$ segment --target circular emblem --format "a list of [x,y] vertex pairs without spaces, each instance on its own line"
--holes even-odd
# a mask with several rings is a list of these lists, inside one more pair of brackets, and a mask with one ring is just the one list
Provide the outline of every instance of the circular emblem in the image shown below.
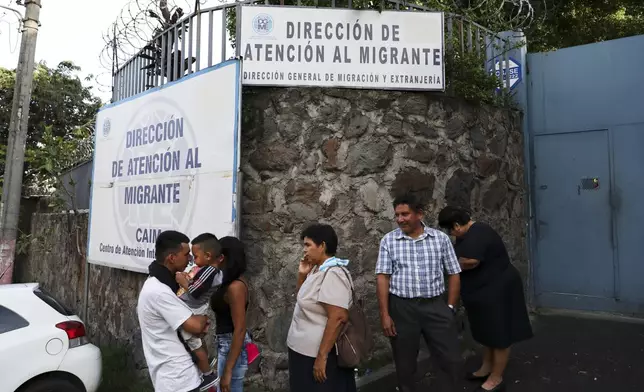
[[274,23],[273,25],[273,20],[271,16],[267,14],[259,14],[252,20],[252,26],[255,33],[262,35],[266,35],[271,33],[273,29]]
[[103,136],[106,137],[108,136],[111,129],[111,122],[109,118],[107,118],[104,120],[103,127]]
[[[149,103],[149,107],[154,109],[138,111],[128,124],[127,131],[158,124],[167,129],[179,129],[178,121],[182,123],[183,136],[172,138],[151,144],[128,147],[126,137],[121,141],[120,154],[115,159],[123,161],[123,176],[116,179],[114,184],[113,211],[119,236],[123,244],[133,248],[142,247],[153,247],[154,244],[136,243],[137,229],[187,231],[191,227],[193,216],[192,206],[198,193],[198,184],[195,180],[196,169],[185,167],[188,148],[197,145],[196,136],[188,119],[175,102],[165,98],[158,98]],[[154,163],[159,161],[171,167],[177,163],[179,170],[163,171],[138,175],[141,170],[149,171],[148,167],[154,168]],[[156,203],[137,202],[137,198],[145,199],[150,194],[141,193],[150,191],[158,192]],[[168,203],[169,196],[175,191],[173,187],[175,183],[179,183],[178,203]],[[149,259],[132,256],[132,260],[140,266],[144,267],[149,263]],[[146,185],[150,188],[141,190],[137,188]],[[171,121],[178,125],[171,128]],[[161,198],[162,192],[166,195]]]

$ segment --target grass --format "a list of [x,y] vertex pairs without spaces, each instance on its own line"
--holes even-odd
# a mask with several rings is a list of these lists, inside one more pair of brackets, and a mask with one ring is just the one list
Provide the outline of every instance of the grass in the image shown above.
[[101,347],[103,362],[103,371],[102,382],[97,392],[153,392],[152,386],[147,378],[143,378],[129,358],[129,354],[126,348],[109,346],[110,347]]

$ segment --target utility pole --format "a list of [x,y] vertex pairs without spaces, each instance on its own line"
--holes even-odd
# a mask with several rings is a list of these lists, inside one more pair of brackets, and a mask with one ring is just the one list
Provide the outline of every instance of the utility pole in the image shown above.
[[39,18],[41,6],[41,0],[25,0],[26,11],[22,31],[21,45],[15,83],[5,165],[4,184],[0,209],[0,284],[10,284],[12,281],[20,206],[22,187],[23,171],[31,96],[33,80],[36,44],[39,25]]

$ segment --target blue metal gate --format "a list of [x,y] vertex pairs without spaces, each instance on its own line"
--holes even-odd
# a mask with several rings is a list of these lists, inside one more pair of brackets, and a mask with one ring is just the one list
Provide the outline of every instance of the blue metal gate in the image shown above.
[[528,55],[528,116],[533,162],[532,192],[535,213],[534,226],[536,247],[533,262],[533,277],[536,306],[585,310],[594,310],[644,314],[644,196],[644,61],[644,36],[634,37],[565,49],[554,52]]

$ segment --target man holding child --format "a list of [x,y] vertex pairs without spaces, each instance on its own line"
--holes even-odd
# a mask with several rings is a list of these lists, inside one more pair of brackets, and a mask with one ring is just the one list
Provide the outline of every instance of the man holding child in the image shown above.
[[184,272],[191,258],[190,239],[184,234],[174,231],[164,231],[157,237],[155,248],[155,259],[149,267],[150,276],[144,284],[138,299],[137,312],[141,329],[143,349],[153,385],[156,392],[189,392],[204,391],[215,385],[217,381],[208,362],[208,356],[200,337],[205,334],[209,326],[209,321],[206,312],[211,294],[222,283],[222,271],[218,268],[222,260],[221,247],[216,237],[211,235],[197,237],[193,243],[193,251],[197,256],[196,263],[200,270],[190,279]]

